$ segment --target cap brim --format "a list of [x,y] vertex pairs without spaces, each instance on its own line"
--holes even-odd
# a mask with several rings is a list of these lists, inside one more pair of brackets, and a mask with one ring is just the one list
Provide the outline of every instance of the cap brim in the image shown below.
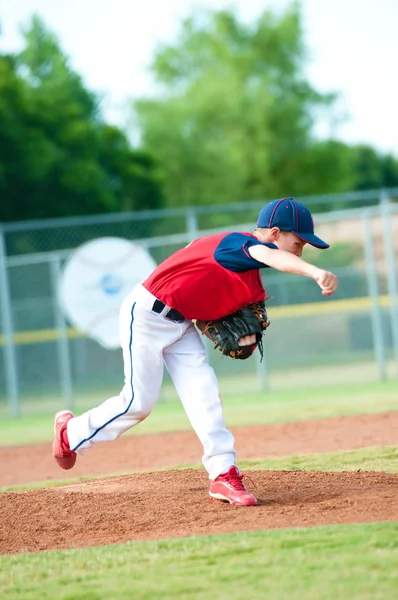
[[331,246],[314,234],[309,234],[293,232],[297,237],[311,245],[317,248],[323,249],[327,249]]

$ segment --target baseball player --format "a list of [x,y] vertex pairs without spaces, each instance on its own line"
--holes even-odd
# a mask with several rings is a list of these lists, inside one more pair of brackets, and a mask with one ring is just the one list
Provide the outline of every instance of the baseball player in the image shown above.
[[[142,421],[149,415],[158,398],[165,364],[189,419],[203,446],[203,464],[209,475],[211,497],[237,505],[254,506],[258,501],[245,487],[242,481],[243,475],[236,464],[234,437],[225,425],[217,378],[207,360],[204,344],[192,320],[216,320],[266,297],[259,269],[271,268],[312,278],[319,286],[322,294],[329,296],[335,292],[338,284],[336,276],[301,259],[303,247],[307,244],[323,249],[330,246],[314,234],[314,225],[310,210],[290,197],[268,203],[259,214],[254,233],[219,233],[198,239],[172,255],[159,265],[143,283],[135,287],[125,299],[120,309],[120,338],[123,351],[125,382],[121,393],[79,416],[65,410],[55,414],[53,453],[55,460],[62,469],[72,469],[78,456],[98,442],[111,441]],[[256,337],[249,335],[239,339],[239,346],[253,345]]]

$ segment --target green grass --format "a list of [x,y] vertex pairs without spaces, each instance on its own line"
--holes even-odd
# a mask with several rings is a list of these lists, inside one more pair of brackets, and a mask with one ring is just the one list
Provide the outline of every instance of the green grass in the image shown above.
[[390,600],[396,597],[398,586],[398,522],[357,525],[331,526],[307,529],[265,531],[148,542],[128,543],[123,545],[0,557],[0,597],[4,600],[112,600],[137,598],[148,600],[188,599],[203,600],[283,599],[296,600]]
[[[223,397],[224,411],[228,426],[289,422],[309,419],[347,415],[384,412],[398,409],[398,381],[389,381],[382,383],[373,383],[331,386],[293,392],[257,393],[248,394],[244,397],[233,395]],[[26,444],[42,441],[49,441],[52,437],[52,415],[3,419],[0,423],[0,445]],[[149,418],[131,431],[135,435],[190,429],[190,425],[179,401],[168,400],[157,404]]]
[[[261,459],[245,461],[240,461],[239,465],[244,470],[304,470],[338,472],[343,471],[378,471],[390,473],[398,473],[398,446],[382,446],[349,451],[303,455],[296,455],[279,458]],[[49,480],[22,485],[0,487],[0,492],[15,491],[68,485],[101,478],[93,475],[69,479]],[[152,469],[152,471],[176,469],[181,470],[189,468],[197,469],[204,468],[198,464],[169,467],[164,469]],[[113,476],[131,474],[130,472],[114,473]]]
[[305,470],[330,472],[351,471],[379,471],[389,473],[398,473],[398,446],[382,446],[376,447],[364,448],[350,451],[291,456],[271,459],[263,459],[247,461],[242,461],[240,465],[242,469],[261,470]]

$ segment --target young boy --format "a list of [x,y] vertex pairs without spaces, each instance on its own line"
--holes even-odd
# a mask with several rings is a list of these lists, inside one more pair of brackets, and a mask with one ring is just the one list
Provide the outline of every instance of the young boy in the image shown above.
[[[209,496],[238,505],[255,505],[258,500],[242,484],[242,475],[237,467],[233,436],[225,425],[217,378],[207,361],[204,344],[191,320],[216,320],[253,302],[263,300],[265,296],[259,269],[267,267],[312,278],[319,286],[323,294],[329,296],[335,292],[338,284],[336,276],[300,259],[306,243],[321,249],[330,247],[314,234],[314,226],[310,211],[292,198],[285,198],[268,203],[260,212],[254,233],[222,233],[200,238],[175,253],[158,266],[144,282],[135,287],[123,302],[120,313],[120,336],[124,360],[125,384],[120,394],[76,418],[69,410],[55,414],[53,456],[62,469],[72,469],[79,453],[99,442],[113,440],[148,416],[158,399],[165,363],[189,419],[203,446],[204,452],[202,460],[210,479]],[[246,336],[239,341],[240,346],[255,343],[255,336]]]

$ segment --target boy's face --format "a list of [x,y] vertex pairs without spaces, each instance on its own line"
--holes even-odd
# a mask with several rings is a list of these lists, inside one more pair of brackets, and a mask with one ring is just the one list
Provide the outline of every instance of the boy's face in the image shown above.
[[280,249],[296,255],[300,257],[302,256],[303,249],[306,244],[306,242],[297,237],[294,233],[290,232],[283,231],[279,231],[279,234],[277,240],[275,240],[275,243],[278,247]]

